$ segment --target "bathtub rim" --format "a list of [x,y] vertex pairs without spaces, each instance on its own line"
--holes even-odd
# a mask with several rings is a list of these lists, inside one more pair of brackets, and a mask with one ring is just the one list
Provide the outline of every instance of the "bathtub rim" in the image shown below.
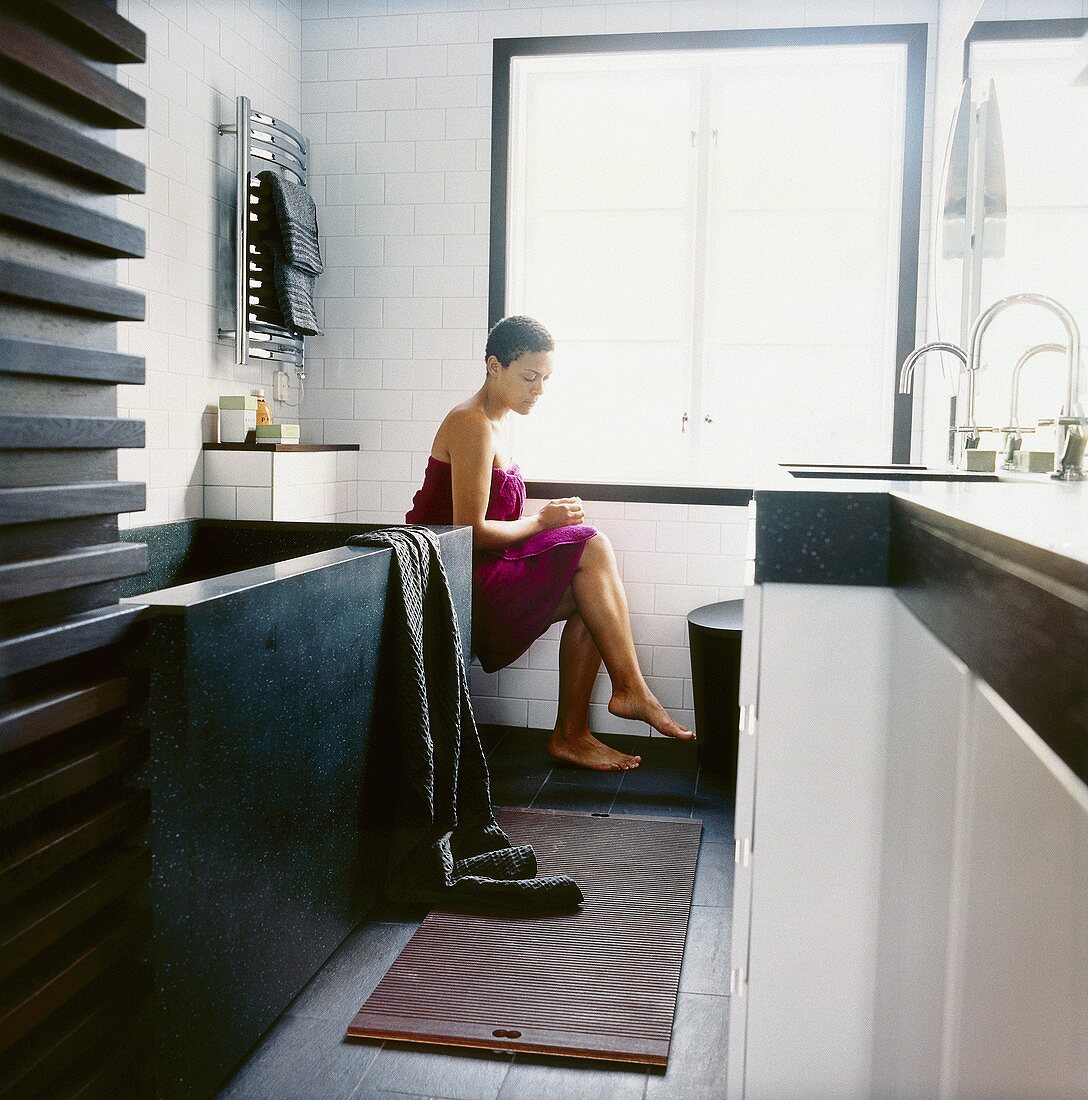
[[[389,547],[370,547],[345,545],[204,579],[122,598],[118,602],[126,606],[146,606],[162,613],[183,613],[221,599],[265,585],[329,568],[373,555],[392,555]],[[218,521],[224,525],[295,528],[309,526],[302,521],[287,521],[282,524],[268,521]],[[357,533],[367,533],[386,528],[402,528],[405,524],[337,524],[338,527],[362,529]],[[467,528],[461,526],[427,525],[439,538]]]

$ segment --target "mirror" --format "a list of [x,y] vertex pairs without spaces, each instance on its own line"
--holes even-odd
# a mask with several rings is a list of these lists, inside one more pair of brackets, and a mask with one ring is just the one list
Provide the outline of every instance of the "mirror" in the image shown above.
[[[1008,0],[1006,20],[975,20],[963,41],[964,81],[949,135],[933,233],[933,299],[931,317],[940,339],[966,346],[971,326],[982,310],[1004,296],[1027,292],[1048,295],[1068,308],[1082,328],[1088,328],[1088,281],[1082,272],[1088,245],[1088,19],[1032,19],[1029,0]],[[986,334],[976,397],[977,424],[1000,429],[1010,424],[1014,375],[1020,384],[1016,416],[1026,429],[1057,415],[1066,401],[1068,339],[1059,318],[1038,307],[1019,305],[996,317]],[[931,426],[940,426],[949,390],[932,374],[927,388],[925,457],[936,462],[945,442]],[[1025,434],[1024,448],[1053,447],[1053,427]],[[1001,450],[1004,432],[984,433],[981,446]]]

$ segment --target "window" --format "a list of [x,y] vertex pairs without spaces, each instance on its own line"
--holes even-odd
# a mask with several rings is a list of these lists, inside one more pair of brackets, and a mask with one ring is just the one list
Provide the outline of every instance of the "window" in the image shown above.
[[[545,322],[558,341],[557,367],[545,403],[514,428],[518,461],[536,477],[562,480],[715,484],[743,483],[773,462],[876,462],[893,457],[894,412],[910,413],[895,401],[895,367],[913,344],[920,131],[907,110],[911,68],[924,53],[924,28],[894,28],[905,41],[851,40],[878,37],[870,30],[766,32],[762,35],[636,36],[600,41],[628,48],[565,53],[561,39],[497,43],[496,72],[508,75],[505,101],[496,100],[496,134],[509,137],[492,166],[498,236],[492,243],[492,317],[525,312]],[[714,36],[744,41],[701,49]]]

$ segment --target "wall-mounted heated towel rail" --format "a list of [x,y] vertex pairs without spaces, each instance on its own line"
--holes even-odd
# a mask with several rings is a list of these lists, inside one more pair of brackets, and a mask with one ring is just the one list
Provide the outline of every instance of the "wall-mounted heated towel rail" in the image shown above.
[[252,110],[249,98],[239,95],[236,102],[236,123],[219,125],[219,135],[237,134],[237,169],[235,222],[236,270],[235,299],[236,321],[235,329],[219,329],[219,339],[234,341],[237,363],[244,366],[250,357],[293,364],[299,376],[304,377],[304,339],[285,328],[275,300],[271,257],[260,248],[262,225],[273,216],[267,195],[262,198],[254,167],[260,172],[270,168],[287,173],[303,186],[307,183],[309,143],[300,133],[273,116]]

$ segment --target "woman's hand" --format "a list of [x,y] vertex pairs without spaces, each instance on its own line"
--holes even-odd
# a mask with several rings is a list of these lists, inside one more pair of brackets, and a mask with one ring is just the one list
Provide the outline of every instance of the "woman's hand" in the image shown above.
[[584,520],[585,516],[583,505],[581,499],[577,497],[550,500],[542,507],[538,515],[542,528],[546,530],[554,528],[581,524]]

